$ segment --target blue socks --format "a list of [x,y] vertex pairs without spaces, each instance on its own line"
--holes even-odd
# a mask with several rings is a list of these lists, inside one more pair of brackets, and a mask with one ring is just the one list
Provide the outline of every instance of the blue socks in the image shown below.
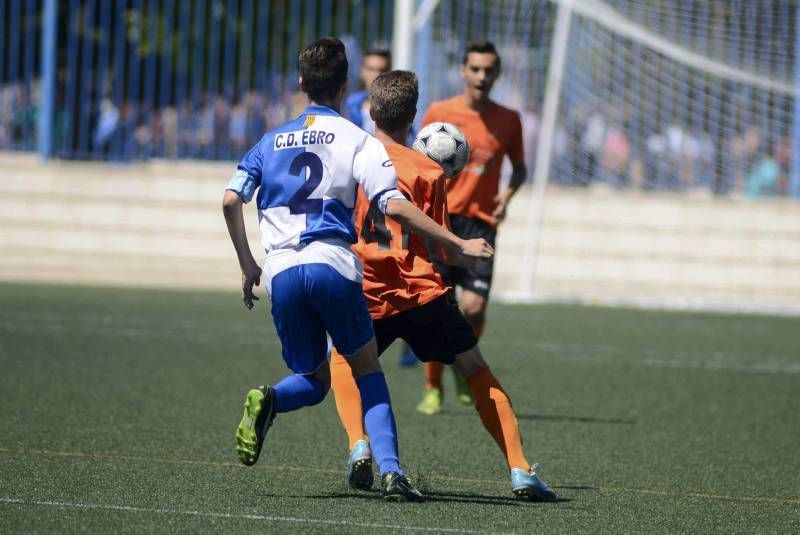
[[370,445],[375,459],[382,475],[388,472],[396,472],[403,475],[399,462],[398,443],[396,425],[391,405],[389,392],[383,372],[379,371],[360,376],[356,380],[360,393],[363,408],[365,429],[370,439]]
[[[373,454],[382,475],[389,472],[403,473],[399,463],[398,444],[396,425],[391,405],[389,392],[383,372],[372,372],[356,379],[360,394],[363,408],[365,429],[370,439],[370,443]],[[316,405],[324,399],[327,393],[327,387],[313,377],[295,374],[286,377],[274,386],[276,397],[276,409],[278,413],[290,412],[306,406]]]
[[306,376],[295,374],[286,377],[274,386],[276,397],[276,409],[278,413],[282,413],[296,410],[303,407],[315,405],[321,402],[325,397],[327,393],[327,389],[322,383],[310,376]]

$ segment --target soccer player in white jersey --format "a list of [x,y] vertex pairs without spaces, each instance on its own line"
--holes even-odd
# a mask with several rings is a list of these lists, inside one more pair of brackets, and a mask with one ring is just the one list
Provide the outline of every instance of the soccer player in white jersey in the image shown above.
[[293,373],[272,386],[255,387],[245,395],[244,414],[236,433],[238,458],[246,465],[253,465],[259,457],[266,434],[277,414],[321,403],[330,387],[330,372],[326,354],[326,332],[330,335],[337,350],[348,359],[361,394],[365,426],[370,437],[373,455],[381,472],[383,499],[419,501],[424,497],[405,478],[398,457],[396,426],[385,378],[378,362],[376,342],[361,283],[361,264],[349,248],[357,239],[352,220],[358,184],[370,200],[376,200],[380,210],[424,238],[432,240],[460,259],[491,258],[493,250],[484,239],[462,240],[423,214],[396,189],[397,179],[390,157],[380,142],[339,115],[338,110],[345,92],[348,66],[344,45],[337,39],[325,37],[300,52],[300,86],[312,102],[299,117],[268,133],[244,156],[224,195],[223,212],[242,272],[243,300],[247,308],[253,309],[253,287],[259,283],[262,272],[250,250],[245,231],[242,206],[258,191],[257,199],[259,223],[267,256],[263,272],[267,291],[272,301],[272,316],[281,342],[283,359]]

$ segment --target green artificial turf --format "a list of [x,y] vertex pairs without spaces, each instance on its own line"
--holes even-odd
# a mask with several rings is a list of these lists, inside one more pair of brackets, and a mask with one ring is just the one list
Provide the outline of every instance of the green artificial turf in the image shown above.
[[398,368],[396,347],[383,357],[398,422],[402,461],[410,474],[433,498],[427,504],[385,504],[376,493],[352,492],[345,483],[346,440],[332,401],[277,418],[257,466],[241,467],[234,452],[234,433],[245,392],[252,384],[278,381],[286,372],[265,302],[249,313],[233,293],[139,290],[2,284],[0,288],[0,532],[155,531],[360,532],[397,529],[421,531],[488,532],[798,532],[800,526],[800,326],[796,318],[656,312],[571,306],[492,306],[482,350],[514,402],[529,460],[541,463],[540,473],[564,499],[556,504],[523,503],[513,500],[502,456],[473,411],[454,401],[451,377],[446,377],[445,413],[434,417],[419,416],[414,409],[422,390],[421,370]]

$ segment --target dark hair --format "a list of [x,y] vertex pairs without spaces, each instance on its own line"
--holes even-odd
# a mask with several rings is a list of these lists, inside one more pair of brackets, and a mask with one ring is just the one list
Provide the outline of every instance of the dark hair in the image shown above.
[[462,65],[466,65],[469,53],[490,53],[495,55],[496,59],[496,68],[499,70],[501,66],[501,59],[494,44],[492,42],[483,40],[485,41],[474,41],[469,43],[462,59]]
[[305,48],[300,52],[299,59],[300,76],[302,77],[302,89],[310,99],[317,102],[330,100],[336,97],[341,88],[347,82],[348,64],[344,45],[338,38],[327,37],[318,40]]
[[370,108],[377,127],[385,131],[393,131],[408,125],[412,122],[415,116],[419,93],[417,76],[411,71],[396,70],[380,74],[374,81],[369,89]]
[[392,58],[391,51],[387,49],[381,48],[371,48],[373,49],[368,49],[364,52],[362,61],[369,56],[378,56],[384,58],[387,62],[387,70],[391,70]]

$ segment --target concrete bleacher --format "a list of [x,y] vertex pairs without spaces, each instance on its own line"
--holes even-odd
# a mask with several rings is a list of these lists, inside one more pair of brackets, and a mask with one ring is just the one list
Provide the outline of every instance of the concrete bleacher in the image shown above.
[[[655,304],[683,307],[695,306],[734,309],[800,309],[800,203],[783,199],[752,201],[735,197],[720,198],[688,193],[648,193],[605,190],[579,191],[550,188],[545,198],[539,246],[533,284],[535,295],[541,299],[574,299],[586,302],[613,302]],[[522,192],[500,234],[498,258],[502,274],[495,289],[511,296],[522,284],[525,245],[528,239],[527,220],[531,205],[530,195]]]
[[[650,194],[601,190],[549,189],[545,199],[533,287],[535,298],[605,303],[630,303],[774,310],[800,310],[800,203],[780,199],[759,201],[680,194]],[[127,165],[59,161],[44,165],[28,154],[0,154],[0,279],[135,286],[238,288],[238,268],[222,217],[220,205],[222,191],[235,165],[204,162],[155,162]],[[515,298],[524,281],[530,193],[524,189],[513,202],[508,219],[500,229],[495,285],[496,295]],[[250,209],[246,219],[253,249],[261,259],[255,213]]]

